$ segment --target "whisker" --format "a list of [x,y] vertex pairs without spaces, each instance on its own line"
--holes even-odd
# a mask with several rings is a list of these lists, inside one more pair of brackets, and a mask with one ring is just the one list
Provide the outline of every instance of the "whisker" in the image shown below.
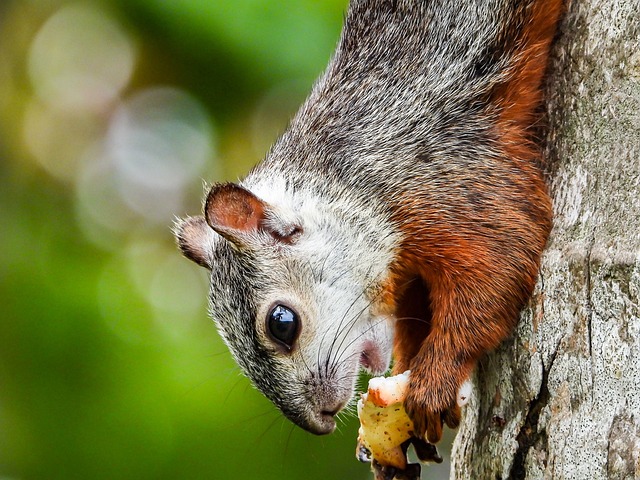
[[[357,319],[366,309],[370,307],[373,303],[382,293],[380,290],[369,302],[367,306],[360,312],[358,314],[354,320],[354,324]],[[350,346],[367,332],[376,326],[380,324],[380,322],[377,322],[366,330],[359,336],[347,345],[343,351],[343,352],[347,350],[349,346]],[[415,280],[415,278],[412,278],[402,284],[402,288],[405,288]],[[338,349],[342,349],[342,344],[346,338],[349,332],[347,332],[338,348]],[[337,358],[333,365],[337,365],[341,360],[341,358]],[[382,321],[388,321],[383,318]],[[403,318],[409,318],[408,316]],[[365,289],[363,292],[367,291]],[[354,327],[352,325],[350,328]]]
[[[357,322],[361,314],[371,306],[372,300],[359,312],[355,316],[348,331],[344,335],[336,351],[336,354],[332,363],[333,368],[339,364],[342,360],[342,356],[352,344],[363,336],[364,332],[358,336],[347,345],[342,351],[338,356],[338,354],[341,350],[345,340],[353,327]],[[365,330],[369,331],[370,329]]]
[[[367,290],[363,290],[353,301],[345,312],[340,322],[339,327],[335,334],[329,349],[326,360],[325,367],[328,373],[329,363],[330,365],[333,349],[337,341],[344,329],[348,326],[349,328],[345,335],[349,333],[357,321],[360,315],[364,310],[362,310],[344,325],[343,324],[349,313],[351,309],[365,294]],[[338,350],[340,347],[338,345]],[[369,307],[367,306],[365,309]]]
[[256,437],[252,443],[252,445],[257,447],[259,444],[264,438],[271,428],[276,424],[278,420],[283,421],[284,421],[284,417],[277,415],[274,419],[274,420],[270,422],[266,429],[260,435]]
[[[295,424],[291,423],[291,427],[285,443],[284,453],[282,457],[281,466],[281,472],[284,473],[284,466],[286,462],[286,460],[288,456],[288,450],[291,438],[296,426]],[[286,475],[280,475],[283,479]]]
[[307,363],[302,353],[301,349],[298,349],[296,353],[301,360],[307,371],[312,377],[313,373],[311,369]]
[[324,269],[328,260],[333,252],[333,250],[326,255],[324,260],[322,263],[318,280],[319,282],[323,282],[324,280]]
[[[340,328],[338,330],[335,335],[328,353],[326,367],[328,368],[332,353],[333,348],[339,336],[343,333],[345,328],[348,326],[348,330],[344,334],[339,346],[338,347],[338,352],[344,341],[355,325],[363,312],[367,310],[379,296],[381,292],[377,292],[375,296],[369,300],[365,307],[358,312],[344,327],[342,324],[348,313],[358,300],[366,295],[366,293],[376,280],[371,280],[361,291],[361,292],[354,300],[345,313],[341,322]],[[366,276],[370,276],[372,267],[370,267]]]
[[330,288],[339,280],[343,278],[346,274],[350,273],[351,270],[349,269],[345,269],[340,275],[336,276],[333,280],[328,286]]
[[[345,323],[346,318],[353,307],[367,292],[376,279],[372,279],[361,291],[346,311],[340,321],[338,329],[330,345],[325,364],[325,374],[328,375],[329,365],[331,361],[334,347],[336,342],[343,332],[347,329],[343,341],[356,323],[362,311],[357,314],[352,320]],[[346,269],[335,277],[328,286],[330,288],[339,280],[349,273],[352,270]],[[317,361],[320,367],[320,352],[322,352],[322,346],[329,330],[325,330],[320,342]],[[329,252],[322,263],[320,278],[324,279],[324,268],[332,252]],[[380,238],[381,243],[396,234],[390,231],[385,236]],[[366,273],[365,278],[370,278],[373,266],[370,266]],[[378,297],[381,292],[379,292],[368,304],[366,308],[370,307],[374,299]],[[322,375],[321,368],[319,368],[319,375]]]
[[222,403],[223,407],[226,403],[229,399],[233,391],[241,382],[246,377],[240,376],[234,383],[232,387],[227,393]]
[[358,336],[349,342],[344,348],[340,356],[336,358],[332,368],[336,368],[339,363],[343,360],[342,357],[349,347],[362,338],[368,332],[382,323],[388,321],[388,319],[384,317],[372,324],[366,329]]
[[[331,331],[328,329],[326,329],[321,339],[317,354],[317,363],[319,372],[318,373],[321,378],[322,374],[320,366],[321,365],[320,358],[320,352],[322,352],[322,346],[327,335]],[[336,281],[344,277],[351,270],[345,269],[342,273],[336,276],[333,281],[329,286],[330,289]]]
[[428,324],[432,324],[430,320],[423,319],[416,317],[411,317],[405,316],[407,317],[402,317],[396,318],[396,321],[407,321],[411,320],[412,321],[416,321]]
[[[234,429],[234,430],[242,426],[246,426],[247,422],[252,422],[258,419],[270,414],[275,414],[279,412],[273,408],[270,408],[269,410],[232,423],[222,428],[223,431]],[[275,418],[283,418],[279,413]]]
[[204,355],[205,358],[214,358],[228,353],[228,350],[226,349],[221,350],[221,351],[210,354]]

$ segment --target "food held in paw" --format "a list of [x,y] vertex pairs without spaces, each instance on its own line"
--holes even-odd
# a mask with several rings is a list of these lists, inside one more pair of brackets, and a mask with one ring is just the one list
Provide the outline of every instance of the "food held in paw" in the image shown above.
[[406,449],[401,445],[413,436],[413,424],[402,405],[409,380],[409,371],[389,378],[379,377],[370,380],[367,392],[363,394],[358,402],[358,415],[361,425],[359,430],[358,445],[359,458],[362,458],[363,448],[370,453],[371,459],[386,467],[392,467],[403,470],[407,467]]

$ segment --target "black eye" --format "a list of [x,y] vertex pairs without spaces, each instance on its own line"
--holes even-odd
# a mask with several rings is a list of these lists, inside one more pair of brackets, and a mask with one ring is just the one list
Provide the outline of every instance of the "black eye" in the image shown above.
[[267,317],[267,329],[272,339],[291,350],[297,337],[300,322],[296,313],[289,308],[283,305],[276,305],[269,313]]

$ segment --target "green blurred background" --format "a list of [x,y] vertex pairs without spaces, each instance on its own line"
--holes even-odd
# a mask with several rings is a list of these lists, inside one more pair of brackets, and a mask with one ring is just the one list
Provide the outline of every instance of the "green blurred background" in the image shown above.
[[0,459],[1,479],[362,479],[369,478],[368,467],[354,460],[357,421],[346,417],[336,434],[319,439],[293,426],[241,376],[206,315],[206,272],[180,257],[170,232],[174,217],[199,213],[204,181],[236,180],[261,158],[322,71],[338,39],[346,0],[114,0],[108,1],[0,0]]

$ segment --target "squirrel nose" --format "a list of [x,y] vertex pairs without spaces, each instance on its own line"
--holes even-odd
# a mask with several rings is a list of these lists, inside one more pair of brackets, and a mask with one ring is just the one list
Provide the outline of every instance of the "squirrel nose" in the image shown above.
[[335,417],[348,403],[352,395],[351,390],[345,386],[327,379],[320,381],[313,377],[308,383],[307,388],[304,392],[304,402],[300,407],[301,418],[296,423],[307,431],[318,435],[322,435],[332,433],[336,427],[336,422]]
[[324,403],[317,406],[317,408],[323,416],[328,416],[333,417],[343,409],[347,403],[347,401],[340,399],[327,399]]
[[320,415],[333,417],[341,410],[342,407],[342,405],[331,410],[322,410]]

